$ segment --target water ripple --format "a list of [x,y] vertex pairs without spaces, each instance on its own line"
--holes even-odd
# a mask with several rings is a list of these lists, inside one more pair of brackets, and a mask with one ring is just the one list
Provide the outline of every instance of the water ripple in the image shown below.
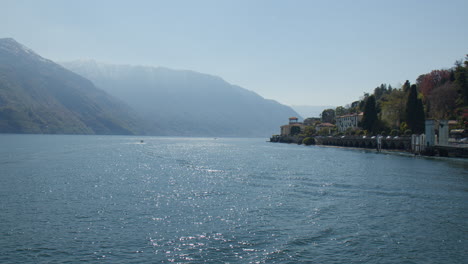
[[266,143],[257,139],[196,139],[145,137],[142,145],[136,137],[23,136],[19,139],[13,136],[0,137],[1,151],[0,222],[0,263],[74,263],[78,262],[129,263],[426,263],[466,263],[468,204],[468,183],[465,165],[461,161],[451,162],[337,149]]

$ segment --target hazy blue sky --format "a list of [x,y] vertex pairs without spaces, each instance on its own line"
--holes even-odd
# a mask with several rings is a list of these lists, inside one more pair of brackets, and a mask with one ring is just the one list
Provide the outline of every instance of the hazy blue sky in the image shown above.
[[81,59],[93,59],[107,63],[161,66],[177,69],[187,69],[220,76],[229,82],[254,91],[265,97],[290,105],[344,105],[359,98],[365,92],[370,92],[382,82],[397,86],[407,80],[414,81],[419,75],[440,68],[448,68],[468,53],[468,24],[467,20],[468,0],[433,1],[429,0],[407,0],[291,1],[221,0],[168,1],[40,0],[0,0],[0,37],[12,37],[47,58],[57,61]]

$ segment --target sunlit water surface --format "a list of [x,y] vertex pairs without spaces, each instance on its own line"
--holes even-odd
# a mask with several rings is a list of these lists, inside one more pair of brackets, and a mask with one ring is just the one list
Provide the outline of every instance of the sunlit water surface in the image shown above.
[[175,262],[200,263],[468,263],[468,162],[461,160],[443,160],[334,148],[268,143],[261,139],[165,138],[155,137],[15,135],[0,135],[0,263],[61,263],[82,261],[105,263],[162,263]]

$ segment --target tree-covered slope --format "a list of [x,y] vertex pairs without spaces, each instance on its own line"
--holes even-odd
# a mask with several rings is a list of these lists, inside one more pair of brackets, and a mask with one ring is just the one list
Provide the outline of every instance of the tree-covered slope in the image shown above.
[[53,133],[76,134],[125,134],[144,133],[140,122],[125,104],[110,96],[105,92],[97,88],[88,80],[76,74],[49,60],[43,58],[14,40],[8,38],[0,40],[0,133]]

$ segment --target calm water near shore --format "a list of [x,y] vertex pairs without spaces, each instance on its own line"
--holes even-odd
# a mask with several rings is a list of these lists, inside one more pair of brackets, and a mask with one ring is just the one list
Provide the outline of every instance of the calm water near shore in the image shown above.
[[166,263],[170,262],[197,263],[468,263],[468,161],[455,159],[433,159],[346,149],[269,143],[264,139],[234,139],[100,136],[17,135],[0,135],[0,263],[72,263],[82,261],[96,263]]

